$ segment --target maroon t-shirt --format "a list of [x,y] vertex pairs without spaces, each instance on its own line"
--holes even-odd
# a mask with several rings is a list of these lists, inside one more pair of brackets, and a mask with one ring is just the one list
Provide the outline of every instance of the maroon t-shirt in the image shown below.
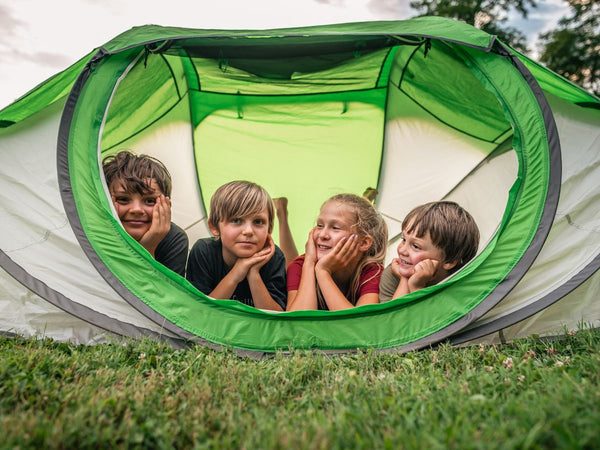
[[[375,263],[371,263],[364,268],[359,279],[359,285],[357,294],[354,298],[358,299],[363,295],[371,293],[379,294],[379,286],[381,275],[383,271],[383,266]],[[301,255],[294,259],[289,265],[287,269],[287,291],[297,291],[299,287],[305,255]]]

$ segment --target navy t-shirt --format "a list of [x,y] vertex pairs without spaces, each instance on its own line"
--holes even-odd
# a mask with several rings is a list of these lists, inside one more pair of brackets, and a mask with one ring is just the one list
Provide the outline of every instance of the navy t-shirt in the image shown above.
[[172,222],[171,225],[170,230],[157,247],[155,251],[155,260],[159,262],[168,268],[182,276],[185,276],[185,271],[187,259],[189,243],[187,235],[184,230]]
[[[220,240],[213,238],[204,238],[197,241],[192,248],[189,255],[186,277],[195,287],[205,294],[209,295],[231,269],[225,262],[222,255],[222,244]],[[261,277],[273,300],[285,310],[287,302],[285,258],[282,251],[276,246],[275,252],[271,258],[260,270]],[[254,304],[248,282],[245,278],[236,288],[231,298],[253,307]]]

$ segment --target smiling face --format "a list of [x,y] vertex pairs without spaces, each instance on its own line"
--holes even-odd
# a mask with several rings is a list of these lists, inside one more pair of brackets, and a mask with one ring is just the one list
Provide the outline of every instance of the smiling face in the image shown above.
[[313,235],[317,253],[317,260],[329,253],[336,245],[339,241],[345,237],[347,238],[356,233],[355,221],[351,209],[342,203],[334,201],[329,201],[322,206]]
[[138,192],[127,192],[121,179],[116,179],[110,184],[109,189],[116,210],[119,218],[124,228],[130,236],[139,242],[150,228],[152,222],[153,212],[157,197],[162,194],[156,181],[152,179],[150,184],[148,193],[142,194]]
[[209,221],[209,228],[213,235],[219,237],[222,243],[222,252],[225,263],[230,267],[234,265],[238,258],[248,258],[264,248],[266,242],[269,234],[269,216],[266,209],[242,218],[234,217],[221,221],[216,226]]
[[443,250],[434,245],[428,231],[422,237],[417,237],[416,229],[411,232],[404,231],[411,229],[411,225],[403,227],[403,237],[397,249],[401,275],[409,279],[414,273],[414,267],[420,262],[427,259],[436,260],[440,262],[438,270],[434,278],[429,282],[434,285],[449,275],[449,270],[457,264],[453,262],[446,262]]

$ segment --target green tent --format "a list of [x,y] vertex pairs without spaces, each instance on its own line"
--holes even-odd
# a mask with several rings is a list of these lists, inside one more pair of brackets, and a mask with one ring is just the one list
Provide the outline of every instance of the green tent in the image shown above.
[[[123,33],[42,84],[0,112],[0,147],[3,218],[1,244],[0,331],[88,343],[112,336],[151,335],[177,342],[194,341],[256,355],[295,347],[336,351],[360,348],[405,351],[448,339],[453,343],[491,341],[531,334],[553,334],[585,323],[597,326],[600,316],[597,293],[600,240],[600,188],[595,180],[600,166],[600,100],[515,51],[492,36],[462,23],[435,16],[401,21],[358,23],[276,30],[205,30],[144,26]],[[243,178],[263,185],[273,196],[289,198],[292,233],[302,246],[324,200],[340,191],[361,194],[367,186],[379,188],[376,205],[390,229],[388,261],[394,256],[403,216],[417,204],[440,199],[456,200],[474,215],[482,233],[479,253],[473,261],[445,282],[386,303],[337,312],[316,311],[276,313],[254,309],[230,300],[212,300],[157,262],[124,231],[115,215],[100,168],[101,158],[123,149],[154,155],[165,163],[173,176],[173,219],[189,235],[191,243],[208,235],[205,212],[212,193],[223,183]]]

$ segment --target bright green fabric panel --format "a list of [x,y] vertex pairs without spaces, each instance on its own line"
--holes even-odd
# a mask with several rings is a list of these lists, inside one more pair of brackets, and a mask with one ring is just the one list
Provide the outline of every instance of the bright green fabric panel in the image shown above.
[[379,77],[377,83],[377,88],[387,88],[390,80],[390,76],[394,62],[396,58],[396,54],[400,46],[396,46],[388,50],[385,60],[381,66],[380,71]]
[[149,126],[169,111],[180,101],[182,96],[187,90],[184,73],[179,59],[166,57],[140,52],[134,67],[129,71],[127,75],[119,84],[111,103],[103,134],[102,143],[103,150],[117,146],[135,134]]
[[[323,93],[376,88],[381,67],[389,51],[388,47],[379,50],[359,56],[347,55],[341,55],[347,58],[343,64],[336,63],[340,58],[331,58],[333,62],[328,62],[328,57],[315,57],[289,58],[279,70],[280,76],[285,78],[267,78],[248,71],[251,69],[267,71],[278,63],[270,60],[253,60],[251,65],[249,61],[226,60],[227,62],[203,58],[192,58],[200,80],[200,90],[208,92],[249,95],[290,95]],[[321,65],[330,67],[314,72],[301,72],[303,65],[315,65],[314,60],[318,60]],[[247,67],[247,71],[239,67]]]
[[[146,128],[171,109],[179,101],[179,97],[189,89],[207,91],[222,94],[235,94],[235,97],[212,96],[194,97],[191,106],[196,125],[216,108],[228,108],[232,105],[255,104],[257,99],[240,97],[240,94],[273,96],[277,94],[292,96],[288,101],[276,96],[272,99],[258,100],[258,102],[315,102],[314,97],[301,97],[311,94],[375,88],[381,76],[381,67],[391,49],[383,49],[362,56],[352,57],[346,64],[315,73],[296,73],[292,79],[280,80],[267,80],[250,73],[228,66],[219,66],[219,62],[215,60],[140,53],[139,58],[125,79],[121,81],[112,101],[103,134],[102,149],[109,150]],[[356,98],[366,97],[369,102],[374,100],[382,109],[384,101],[381,92],[373,100],[373,96],[357,94]],[[337,96],[336,101],[346,102],[345,98]],[[301,67],[302,61],[298,61],[295,65]]]
[[[276,314],[260,311],[232,301],[213,301],[198,293],[191,285],[156,262],[124,232],[112,215],[100,180],[97,153],[100,122],[116,79],[131,61],[136,52],[110,57],[92,74],[81,95],[74,115],[69,144],[69,158],[72,186],[82,224],[93,248],[111,271],[135,295],[166,318],[192,333],[216,343],[245,349],[270,351],[290,347],[331,349],[364,347],[385,348],[409,343],[443,328],[466,314],[486,297],[506,276],[527,248],[537,228],[547,189],[548,155],[544,125],[536,100],[521,76],[509,62],[497,55],[465,50],[462,55],[471,66],[477,77],[488,89],[499,92],[507,116],[516,128],[514,146],[521,163],[521,173],[512,195],[501,232],[484,252],[459,275],[443,285],[434,286],[386,304],[368,306],[340,312],[313,311]],[[285,139],[297,139],[296,125],[303,104],[317,116],[307,114],[311,129],[319,112],[308,102],[290,102],[290,98],[273,96],[267,103],[265,98],[197,93],[190,99],[198,108],[196,120],[200,125],[195,134],[197,152],[202,152],[200,130],[215,139],[217,128],[226,124],[226,131],[238,133],[231,138],[240,146],[248,145],[251,152],[278,151],[275,134],[269,130],[271,121],[282,122],[286,112],[296,112],[282,128]],[[322,113],[335,128],[345,113],[353,124],[377,117],[380,100],[355,99],[344,104],[335,93],[312,97],[323,109]],[[259,126],[268,135],[263,146],[258,132],[246,143],[242,141],[240,129],[251,133],[250,118],[260,122],[260,117],[270,122]],[[225,173],[238,166],[240,154],[235,154],[217,170]],[[318,206],[320,199],[313,198],[313,186],[307,185],[305,202]],[[271,166],[262,173],[283,173],[291,167],[286,163],[283,167]],[[225,137],[218,143],[203,142],[216,152],[221,151]],[[379,95],[377,90],[369,90],[370,95]],[[203,130],[205,120],[208,128]]]
[[575,103],[595,103],[600,104],[600,99],[584,89],[523,55],[516,53],[519,58],[526,66],[536,79],[542,89],[551,93],[565,100]]
[[[454,52],[451,44],[434,41],[425,55],[425,46],[421,45],[417,51],[412,47],[401,47],[396,54],[396,62],[390,76],[392,85],[400,89],[427,111],[444,123],[453,128],[488,142],[494,142],[511,127],[503,115],[502,109],[495,96],[482,88],[480,83],[465,64],[462,58]],[[388,118],[396,117],[393,107]]]
[[[361,195],[365,188],[377,186],[383,141],[384,108],[386,91],[381,90],[336,96],[339,100],[317,101],[317,97],[287,97],[285,103],[270,103],[268,97],[262,100],[252,97],[253,103],[240,107],[233,106],[217,110],[203,120],[196,129],[194,135],[197,171],[206,209],[208,212],[210,199],[217,188],[227,182],[240,179],[253,181],[263,186],[274,197],[284,196],[289,199],[290,225],[297,245],[302,248],[308,232],[314,225],[321,203],[336,193],[349,192]],[[198,94],[194,102],[205,104],[207,96]],[[370,102],[362,102],[363,97]]]
[[95,50],[90,53],[68,68],[45,81],[37,86],[10,105],[0,111],[0,127],[8,126],[12,123],[18,122],[26,118],[67,95],[82,69],[96,52]]
[[256,96],[228,95],[191,91],[190,96],[192,118],[194,127],[197,127],[202,121],[216,110],[233,108],[237,109],[239,118],[242,118],[244,109],[248,106],[267,105],[277,105],[288,104],[291,102],[299,104],[303,103],[307,104],[325,102],[341,102],[341,106],[340,111],[344,111],[344,103],[351,101],[356,101],[364,103],[368,103],[382,107],[383,103],[381,98],[383,89],[370,89],[372,90],[321,94],[290,96]]

